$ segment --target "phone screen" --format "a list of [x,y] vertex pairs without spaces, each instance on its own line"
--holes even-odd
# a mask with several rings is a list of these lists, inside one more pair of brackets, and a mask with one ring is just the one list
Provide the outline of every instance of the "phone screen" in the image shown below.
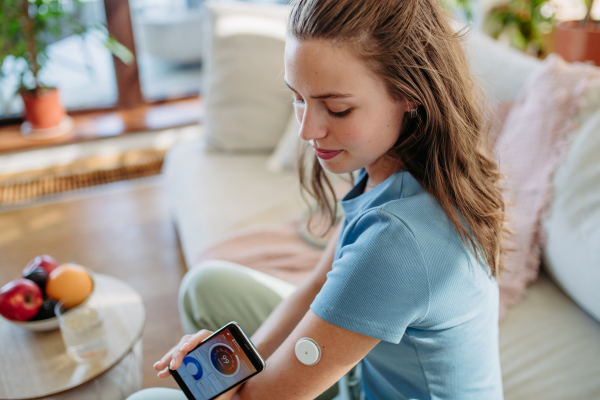
[[219,333],[203,343],[184,357],[182,364],[176,371],[196,399],[201,400],[208,400],[257,372],[252,363],[228,327]]

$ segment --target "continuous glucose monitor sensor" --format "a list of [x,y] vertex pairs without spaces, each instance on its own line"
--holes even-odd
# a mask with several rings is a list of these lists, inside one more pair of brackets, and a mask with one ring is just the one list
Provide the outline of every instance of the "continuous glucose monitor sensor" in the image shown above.
[[321,350],[317,342],[310,338],[306,337],[298,340],[295,346],[295,353],[299,361],[304,364],[309,366],[314,365],[319,362],[321,355]]

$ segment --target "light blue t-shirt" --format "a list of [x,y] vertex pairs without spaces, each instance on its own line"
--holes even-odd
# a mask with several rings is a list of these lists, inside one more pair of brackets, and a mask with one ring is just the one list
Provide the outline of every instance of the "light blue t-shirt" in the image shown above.
[[342,201],[346,219],[337,246],[333,266],[322,289],[311,305],[312,311],[321,318],[342,328],[380,339],[380,343],[362,360],[362,387],[368,400],[428,399],[495,400],[503,398],[498,345],[498,283],[467,249],[440,204],[406,171],[400,170],[370,191],[363,193],[368,176],[363,168],[358,176],[356,185]]

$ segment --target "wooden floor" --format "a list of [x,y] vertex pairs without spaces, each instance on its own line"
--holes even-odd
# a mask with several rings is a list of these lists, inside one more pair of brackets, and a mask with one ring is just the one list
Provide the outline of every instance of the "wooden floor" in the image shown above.
[[60,262],[77,262],[99,273],[112,275],[130,284],[142,295],[146,309],[146,323],[143,335],[144,388],[158,386],[177,387],[174,379],[158,379],[152,366],[171,346],[178,342],[182,335],[177,308],[177,292],[180,281],[186,271],[173,224],[169,217],[165,194],[158,178],[142,185],[130,182],[121,182],[90,189],[92,195],[78,199],[0,213],[0,286],[19,276],[22,269],[30,259],[40,254],[50,254]]

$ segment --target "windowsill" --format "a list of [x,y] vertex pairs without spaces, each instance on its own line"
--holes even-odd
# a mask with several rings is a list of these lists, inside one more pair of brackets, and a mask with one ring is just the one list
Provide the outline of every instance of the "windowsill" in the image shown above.
[[19,124],[4,126],[0,127],[0,153],[19,151],[88,141],[130,134],[142,131],[148,131],[164,129],[196,124],[202,121],[204,114],[203,102],[201,96],[188,99],[175,100],[162,103],[145,105],[125,110],[97,111],[86,113],[79,113],[71,116],[75,125],[70,133],[56,138],[44,140],[31,140],[21,136]]

